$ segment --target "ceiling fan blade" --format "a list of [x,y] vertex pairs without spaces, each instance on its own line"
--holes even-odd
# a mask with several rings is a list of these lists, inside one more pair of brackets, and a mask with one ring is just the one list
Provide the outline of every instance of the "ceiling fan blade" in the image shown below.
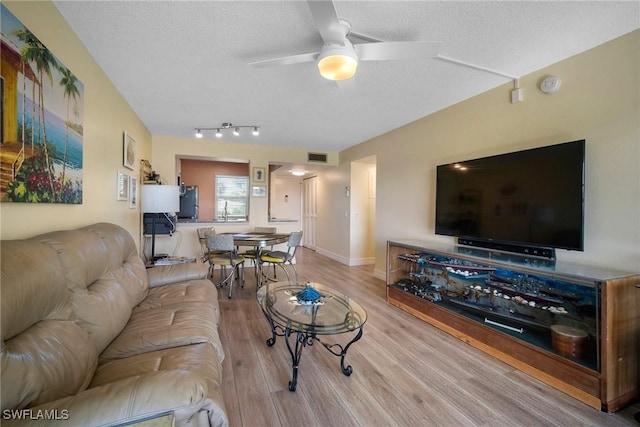
[[429,58],[434,57],[439,53],[440,42],[386,42],[358,44],[354,45],[359,60],[364,61],[376,61]]
[[312,62],[316,60],[320,52],[315,52],[313,53],[308,53],[289,56],[277,58],[254,62],[247,64],[251,67],[256,68],[263,68],[275,66],[280,66],[289,65],[307,62]]
[[327,1],[307,0],[317,28],[324,42],[327,43],[341,44],[345,38],[345,31],[338,17],[333,1]]

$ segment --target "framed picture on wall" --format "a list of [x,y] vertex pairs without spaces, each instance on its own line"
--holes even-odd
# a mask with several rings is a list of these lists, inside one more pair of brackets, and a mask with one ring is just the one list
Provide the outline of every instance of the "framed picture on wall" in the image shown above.
[[134,177],[130,177],[129,182],[129,208],[134,209],[137,207],[137,179]]
[[129,189],[130,181],[129,183],[130,176],[123,172],[118,172],[117,183],[117,200],[122,201],[127,201],[129,198]]
[[252,187],[252,196],[255,197],[266,197],[266,186],[264,185],[255,185],[253,186]]
[[253,167],[252,171],[252,180],[255,182],[265,182],[266,177],[265,179],[266,169],[263,167]]
[[123,147],[123,166],[134,171],[136,162],[136,143],[134,139],[126,132],[124,132]]

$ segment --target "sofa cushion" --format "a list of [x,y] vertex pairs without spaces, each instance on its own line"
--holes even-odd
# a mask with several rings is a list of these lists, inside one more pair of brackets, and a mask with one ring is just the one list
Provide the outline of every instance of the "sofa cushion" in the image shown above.
[[73,394],[86,388],[94,372],[97,362],[97,353],[93,345],[86,345],[90,341],[88,333],[74,321],[62,265],[51,248],[34,240],[15,240],[2,242],[0,293],[1,297],[1,335],[2,340],[1,359],[2,384],[1,391],[2,408],[20,409]]
[[201,280],[193,280],[171,284],[170,286],[161,286],[150,288],[147,297],[137,306],[133,310],[134,313],[154,308],[163,307],[186,303],[207,303],[214,311],[216,324],[219,324],[219,314],[218,291],[210,280],[205,279]]
[[78,393],[87,388],[97,364],[97,356],[94,346],[85,344],[90,340],[87,331],[70,321],[45,320],[38,323],[13,339],[6,342],[2,350],[2,408],[22,409]]
[[[151,372],[108,383],[82,391],[76,395],[50,402],[31,408],[32,412],[49,411],[49,413],[68,414],[68,418],[55,421],[44,421],[35,417],[24,420],[2,420],[3,427],[16,426],[23,427],[27,426],[40,427],[44,425],[65,427],[112,426],[121,426],[130,422],[170,412],[174,413],[175,425],[209,425],[209,420],[205,423],[200,417],[209,415],[210,420],[217,419],[221,412],[206,395],[207,387],[206,380],[194,373],[182,370],[170,370],[172,371]],[[228,426],[228,423],[219,422],[210,424],[216,426]]]
[[101,353],[125,326],[130,316],[132,308],[145,298],[148,288],[148,282],[144,265],[138,255],[133,239],[125,229],[113,224],[100,223],[83,229],[54,232],[35,237],[39,242],[48,246],[55,251],[62,267],[62,275],[70,292],[73,310],[81,326],[89,332],[97,352]]
[[207,386],[206,395],[222,410],[214,416],[220,419],[210,425],[223,425],[227,424],[223,397],[221,391],[222,367],[212,346],[207,343],[198,344],[150,352],[123,359],[112,360],[100,365],[89,387],[95,387],[112,382],[139,375],[155,372],[178,370],[189,371],[206,380]]
[[208,263],[207,265],[200,263],[182,263],[178,264],[156,266],[147,270],[147,274],[149,279],[149,287],[155,287],[178,282],[203,279],[207,279],[209,271]]
[[218,333],[215,309],[206,302],[197,303],[191,302],[185,302],[167,306],[163,306],[134,312],[125,328],[121,332],[100,356],[100,362],[128,357],[139,354],[174,347],[198,343],[208,343],[214,347],[220,361],[224,360],[224,354]]

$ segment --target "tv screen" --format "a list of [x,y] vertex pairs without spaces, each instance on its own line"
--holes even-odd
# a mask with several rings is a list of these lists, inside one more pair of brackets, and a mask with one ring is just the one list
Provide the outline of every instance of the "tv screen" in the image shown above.
[[585,140],[581,140],[555,145],[437,166],[436,211],[435,234],[490,241],[583,251]]

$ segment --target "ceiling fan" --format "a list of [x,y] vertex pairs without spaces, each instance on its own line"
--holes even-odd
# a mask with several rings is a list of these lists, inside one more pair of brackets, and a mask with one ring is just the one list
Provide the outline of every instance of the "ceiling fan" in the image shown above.
[[[260,68],[295,64],[316,61],[321,75],[326,79],[338,81],[349,79],[355,74],[359,61],[383,61],[437,57],[440,42],[426,42],[422,41],[408,42],[387,42],[368,36],[351,31],[351,26],[347,21],[339,19],[333,1],[318,0],[307,0],[319,33],[324,43],[319,52],[306,53],[249,63],[251,67]],[[362,39],[364,43],[352,43],[348,37]]]

